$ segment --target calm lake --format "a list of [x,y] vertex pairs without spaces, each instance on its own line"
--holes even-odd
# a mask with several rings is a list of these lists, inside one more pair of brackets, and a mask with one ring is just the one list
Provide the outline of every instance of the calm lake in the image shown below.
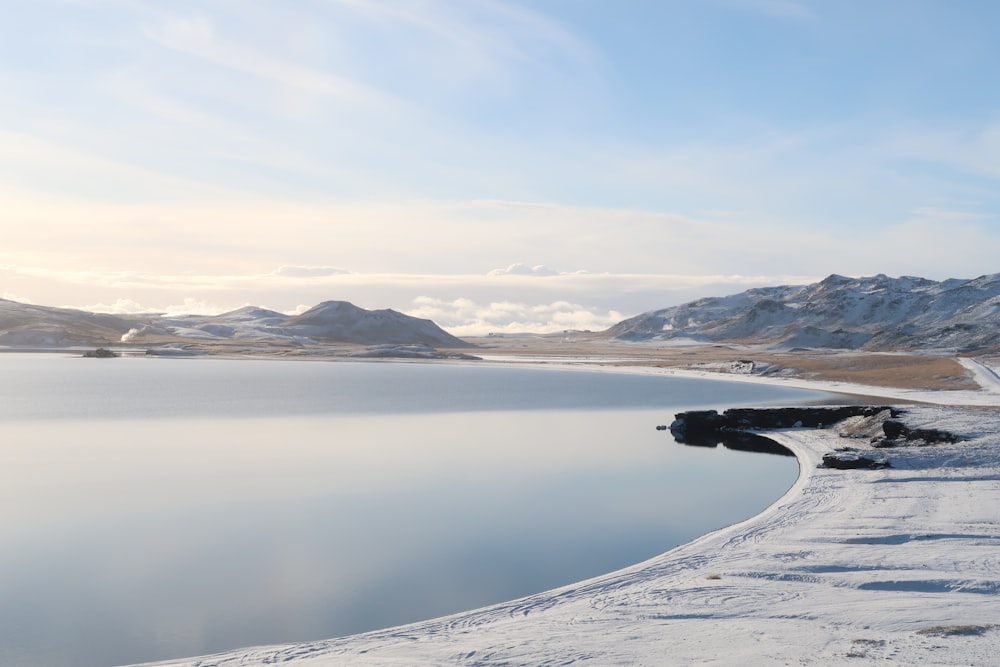
[[753,385],[588,371],[512,368],[467,364],[120,358],[101,360],[66,356],[0,353],[0,665],[98,667],[194,655],[250,645],[314,640],[424,619],[522,596],[627,566],[764,509],[793,483],[798,469],[794,458],[682,446],[656,427],[686,409],[831,401],[827,394]]

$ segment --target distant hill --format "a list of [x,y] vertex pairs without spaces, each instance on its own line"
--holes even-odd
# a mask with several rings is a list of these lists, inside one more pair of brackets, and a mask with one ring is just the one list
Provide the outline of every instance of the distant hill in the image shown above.
[[400,344],[423,343],[428,345],[446,347],[461,347],[470,345],[447,333],[430,320],[411,317],[390,309],[369,311],[343,301],[326,301],[297,316],[289,318],[282,324],[283,328],[298,335],[325,342],[349,342],[367,344]]
[[48,347],[88,345],[119,341],[130,329],[141,325],[136,319],[70,309],[38,306],[0,299],[0,345],[11,346],[29,346]]
[[467,343],[447,333],[430,320],[411,317],[392,310],[366,310],[344,301],[326,301],[297,316],[290,316],[271,310],[249,306],[215,316],[192,315],[172,316],[153,314],[117,316],[70,309],[31,305],[0,299],[0,346],[49,347],[113,344],[119,342],[156,344],[172,342],[220,342],[267,343],[273,345],[301,345],[335,343],[347,343],[365,345],[424,345],[434,347],[472,347]]
[[952,279],[940,282],[914,277],[893,278],[882,275],[854,279],[834,274],[812,285],[759,288],[724,297],[702,299],[632,317],[607,330],[604,335],[620,340],[641,341],[688,339],[705,342],[754,342],[781,348],[807,347],[872,350],[943,349],[963,351],[1000,349],[1000,273],[969,280]]

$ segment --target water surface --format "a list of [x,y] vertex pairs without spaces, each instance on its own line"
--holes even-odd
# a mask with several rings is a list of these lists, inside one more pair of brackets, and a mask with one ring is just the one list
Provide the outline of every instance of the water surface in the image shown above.
[[678,445],[656,428],[682,409],[799,402],[824,398],[817,392],[642,375],[435,364],[179,359],[79,359],[59,355],[0,355],[0,593],[0,665],[94,667],[207,653],[247,645],[319,639],[412,621],[510,599],[623,567],[757,512],[782,494],[798,474],[795,459]]

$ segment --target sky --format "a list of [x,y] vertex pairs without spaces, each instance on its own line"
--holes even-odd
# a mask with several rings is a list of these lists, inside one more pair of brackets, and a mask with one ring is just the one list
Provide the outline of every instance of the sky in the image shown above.
[[216,0],[0,0],[0,298],[118,313],[150,311],[216,313],[251,304],[293,313],[329,299],[430,318],[455,334],[605,328],[629,316],[705,296],[735,293],[753,286],[808,283],[832,274],[971,278],[1000,271],[1000,45],[1000,4],[989,0]]

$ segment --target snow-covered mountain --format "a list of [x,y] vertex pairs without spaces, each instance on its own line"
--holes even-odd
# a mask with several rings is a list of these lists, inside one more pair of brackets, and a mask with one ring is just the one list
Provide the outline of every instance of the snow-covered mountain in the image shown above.
[[86,345],[117,341],[132,328],[141,325],[134,319],[70,309],[30,305],[0,298],[0,346],[33,346],[46,347]]
[[324,302],[297,316],[249,306],[215,316],[193,315],[169,316],[153,314],[118,316],[92,313],[80,310],[31,305],[0,299],[0,346],[56,347],[60,346],[105,345],[121,342],[148,344],[183,342],[222,342],[265,343],[273,345],[300,345],[334,343],[350,343],[366,345],[428,345],[434,347],[469,347],[468,343],[448,334],[430,320],[414,318],[392,310],[367,310],[342,301]]
[[854,278],[832,275],[814,285],[759,288],[724,297],[707,298],[626,319],[605,332],[610,337],[630,341],[689,339],[707,342],[754,342],[785,348],[810,347],[875,350],[936,349],[973,350],[1000,349],[1000,273],[969,280],[952,279],[940,282],[914,277],[891,278],[881,274],[873,277]]
[[449,347],[461,347],[469,344],[447,333],[430,320],[411,317],[390,309],[369,311],[343,301],[326,301],[297,316],[288,319],[281,325],[286,331],[323,342],[349,342],[367,344],[403,344],[422,343],[434,346]]

